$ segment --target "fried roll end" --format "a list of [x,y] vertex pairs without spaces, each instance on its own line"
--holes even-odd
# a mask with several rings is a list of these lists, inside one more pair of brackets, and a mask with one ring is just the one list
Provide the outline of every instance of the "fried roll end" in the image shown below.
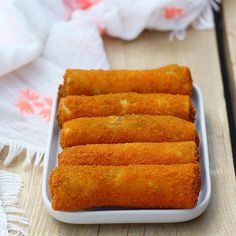
[[157,143],[135,143],[113,144],[96,144],[76,146],[72,147],[66,148],[59,154],[58,159],[58,166],[68,166],[91,165],[123,166],[134,164],[148,165],[153,164],[163,165],[176,164],[197,163],[199,160],[199,155],[198,148],[195,142],[191,141],[187,142]]
[[199,164],[190,163],[181,165],[135,165],[114,167],[110,166],[67,166],[57,168],[52,171],[49,182],[53,210],[70,211],[75,211],[95,208],[98,207],[107,207],[112,206],[134,208],[173,208],[177,209],[186,208],[192,208],[196,206],[201,185],[201,180]]

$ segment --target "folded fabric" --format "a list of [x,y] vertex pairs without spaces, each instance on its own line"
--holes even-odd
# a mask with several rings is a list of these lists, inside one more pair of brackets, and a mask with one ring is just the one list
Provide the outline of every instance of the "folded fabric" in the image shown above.
[[197,29],[211,29],[214,25],[212,17],[211,2],[215,7],[214,1],[202,0],[188,1],[190,0],[167,0],[163,1],[153,0],[135,0],[137,1],[129,0],[104,0],[89,9],[92,17],[97,17],[99,12],[100,20],[104,25],[107,34],[114,37],[118,37],[127,40],[135,39],[145,28],[148,29],[165,31],[169,30],[173,31],[169,38],[177,37],[179,39],[183,39],[185,35],[185,29],[190,25]]
[[[73,13],[70,21],[60,22],[53,25],[47,37],[43,51],[37,59],[23,67],[19,69],[0,77],[0,110],[1,114],[0,119],[0,151],[6,144],[10,148],[7,156],[4,161],[5,165],[9,164],[23,149],[26,149],[26,158],[25,163],[30,163],[34,157],[36,160],[35,164],[38,165],[42,159],[47,140],[48,128],[53,98],[55,98],[58,86],[61,82],[64,71],[69,66],[87,69],[96,68],[101,68],[108,69],[108,64],[100,35],[96,25],[91,19],[87,17],[83,11],[78,10]],[[28,7],[27,12],[35,9]],[[34,15],[33,17],[30,22],[34,22]]]

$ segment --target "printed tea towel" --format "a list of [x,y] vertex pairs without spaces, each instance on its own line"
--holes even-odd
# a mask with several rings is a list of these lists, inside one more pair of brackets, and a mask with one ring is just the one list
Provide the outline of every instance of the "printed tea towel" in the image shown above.
[[150,29],[171,31],[170,38],[176,37],[180,40],[184,38],[186,28],[191,25],[197,29],[208,29],[213,27],[212,7],[218,7],[215,0],[135,0],[56,0],[0,0],[0,7],[0,125],[0,151],[5,145],[9,145],[9,152],[2,162],[7,166],[24,148],[28,152],[24,163],[31,163],[34,158],[36,165],[40,163],[44,153],[47,140],[52,104],[55,97],[58,85],[62,82],[62,78],[65,68],[99,69],[97,68],[109,69],[109,64],[104,49],[101,34],[105,33],[113,37],[118,37],[125,40],[131,40],[137,37],[146,28]]

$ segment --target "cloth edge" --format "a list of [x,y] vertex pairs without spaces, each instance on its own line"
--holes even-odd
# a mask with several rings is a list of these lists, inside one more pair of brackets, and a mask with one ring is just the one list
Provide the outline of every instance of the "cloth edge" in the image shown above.
[[30,164],[34,162],[34,165],[37,166],[41,164],[42,163],[45,152],[46,151],[42,148],[24,141],[21,141],[7,138],[1,137],[0,138],[0,153],[4,148],[4,147],[8,146],[9,150],[5,157],[3,159],[3,165],[9,165],[24,149],[26,152],[26,153],[23,164],[25,167]]
[[21,228],[19,224],[28,225],[29,223],[28,219],[27,218],[23,216],[23,211],[17,206],[19,201],[19,195],[23,186],[21,177],[17,174],[1,170],[0,171],[0,210],[3,215],[0,220],[0,227],[1,225],[0,233],[4,233],[3,235],[9,236],[9,232],[14,232],[14,235],[18,235],[21,236],[26,235],[26,232],[22,229]]

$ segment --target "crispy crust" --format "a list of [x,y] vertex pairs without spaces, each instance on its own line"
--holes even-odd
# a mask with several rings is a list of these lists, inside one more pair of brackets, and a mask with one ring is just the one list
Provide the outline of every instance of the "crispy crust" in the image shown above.
[[58,90],[58,99],[60,99],[60,98],[65,96],[64,89],[64,85],[60,84]]
[[190,109],[189,116],[189,121],[190,121],[194,122],[195,118],[196,112],[195,108],[191,100],[190,102],[190,106],[189,111]]
[[192,208],[196,206],[201,185],[200,169],[199,164],[191,164],[173,165],[134,165],[114,167],[115,166],[66,166],[60,167],[52,171],[49,182],[53,209],[57,210],[74,211],[94,208],[104,206],[114,206],[138,208]]
[[126,93],[119,93],[115,94],[111,94],[90,96],[68,96],[61,98],[59,102],[58,113],[58,120],[60,128],[64,122],[77,118],[82,117],[101,117],[115,115],[141,114],[158,115],[169,115],[192,121],[194,120],[195,111],[191,100],[189,96],[182,95],[160,94],[148,94]]
[[64,148],[79,145],[89,144],[110,143],[142,142],[167,142],[190,141],[194,141],[198,144],[199,143],[197,134],[194,123],[178,118],[170,116],[135,115],[127,115],[125,116],[93,117],[78,118],[64,123],[60,135],[61,146]]
[[200,140],[198,134],[197,130],[196,132],[195,130],[195,142],[197,146],[199,146]]
[[77,146],[72,147],[64,149],[58,156],[58,167],[65,166],[92,165],[125,166],[132,164],[138,164],[147,165],[154,164],[163,165],[176,164],[195,163],[199,161],[199,156],[198,149],[195,142],[191,141],[187,142],[157,143],[135,143],[113,144],[96,144]]
[[198,146],[195,150],[195,154],[196,160],[197,161],[199,162],[200,160],[200,156],[199,149]]
[[70,95],[92,95],[112,93],[128,92],[149,93],[166,93],[175,94],[192,95],[192,80],[189,68],[176,65],[169,65],[158,69],[140,70],[90,70],[68,69],[64,76],[64,86],[59,88],[59,97]]

